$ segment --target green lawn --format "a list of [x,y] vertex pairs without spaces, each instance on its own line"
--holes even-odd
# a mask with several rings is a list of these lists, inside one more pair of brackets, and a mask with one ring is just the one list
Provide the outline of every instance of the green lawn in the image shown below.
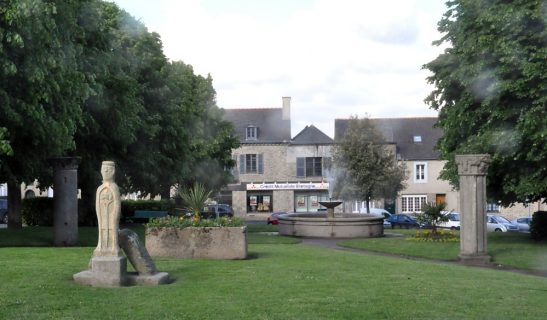
[[[249,237],[249,259],[233,261],[193,259],[155,259],[158,269],[169,273],[174,282],[168,285],[148,287],[96,288],[77,285],[71,279],[73,274],[86,269],[93,247],[60,248],[44,247],[0,247],[0,319],[418,319],[544,319],[547,294],[547,278],[530,276],[495,270],[363,254],[329,249],[301,244],[283,244],[284,241],[299,242],[291,238],[259,233],[264,231],[251,227]],[[48,232],[39,228],[26,235],[27,240],[37,233],[38,238],[48,238]],[[7,230],[0,230],[1,245],[6,243]],[[391,241],[392,237],[383,239],[369,241]],[[10,237],[19,238],[11,231]]]
[[[488,233],[488,252],[492,257],[495,263],[512,267],[532,270],[547,271],[547,242],[536,242],[530,239],[530,235],[525,233]],[[379,252],[385,252],[403,255],[444,260],[458,260],[460,246],[459,242],[453,242],[441,243],[409,241],[402,237],[384,237],[386,238],[348,240],[337,243],[342,246]],[[417,230],[396,230],[386,229],[386,233],[397,233],[408,237],[414,234]]]

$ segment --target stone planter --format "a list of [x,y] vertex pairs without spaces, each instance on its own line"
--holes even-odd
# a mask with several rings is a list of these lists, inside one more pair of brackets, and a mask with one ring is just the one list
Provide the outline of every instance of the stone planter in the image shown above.
[[241,227],[188,227],[183,229],[171,228],[151,228],[146,230],[145,242],[146,248],[152,257],[194,258],[225,259],[245,259],[247,256],[247,237],[246,226]]

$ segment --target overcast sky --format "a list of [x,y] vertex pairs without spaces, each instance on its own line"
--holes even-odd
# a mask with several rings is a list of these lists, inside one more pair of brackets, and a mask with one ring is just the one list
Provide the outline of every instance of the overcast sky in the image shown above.
[[177,0],[114,0],[118,5],[143,22],[149,29],[161,35],[166,56],[172,60],[180,60],[193,66],[196,73],[203,75],[211,74],[217,94],[217,105],[222,108],[264,108],[281,107],[282,96],[291,96],[292,137],[308,125],[313,124],[329,136],[334,136],[334,118],[348,118],[352,115],[377,117],[408,117],[437,115],[422,102],[432,88],[425,80],[429,73],[421,69],[422,65],[434,59],[443,50],[430,44],[441,37],[435,28],[446,9],[443,0]]

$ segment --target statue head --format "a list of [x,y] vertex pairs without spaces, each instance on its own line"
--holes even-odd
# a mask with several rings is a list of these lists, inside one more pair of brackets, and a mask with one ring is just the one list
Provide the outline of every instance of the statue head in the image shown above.
[[103,180],[104,181],[112,181],[114,180],[115,170],[115,163],[112,161],[103,161],[102,163],[101,172]]

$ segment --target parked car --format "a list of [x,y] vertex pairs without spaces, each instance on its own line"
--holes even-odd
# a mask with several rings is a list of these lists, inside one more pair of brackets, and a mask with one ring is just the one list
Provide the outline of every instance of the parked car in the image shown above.
[[[380,215],[384,217],[384,227],[389,226],[391,226],[391,224],[388,220],[389,217],[392,216],[392,213],[384,209],[376,208],[369,208],[370,214],[376,215]],[[366,214],[366,212],[361,212],[362,214]]]
[[278,219],[280,215],[285,214],[287,213],[285,212],[273,212],[267,219],[267,224],[277,225],[279,224],[279,220]]
[[7,199],[0,199],[0,223],[8,224],[8,212]]
[[206,211],[201,213],[201,216],[206,219],[220,217],[233,217],[233,210],[231,206],[227,204],[210,204],[212,205],[207,205]]
[[513,224],[517,225],[519,233],[520,232],[529,232],[530,230],[530,226],[532,219],[531,217],[521,217],[511,221]]
[[416,219],[410,215],[406,214],[392,214],[387,220],[391,225],[392,228],[398,227],[402,228],[406,228],[415,227],[419,228],[420,226]]
[[487,215],[487,231],[502,232],[518,232],[518,226],[514,224],[505,218],[501,216],[493,215]]
[[447,215],[449,220],[447,222],[443,222],[438,225],[438,227],[443,228],[445,228],[453,230],[460,230],[461,224],[460,217],[460,213],[456,212],[449,211],[445,211],[444,214]]

